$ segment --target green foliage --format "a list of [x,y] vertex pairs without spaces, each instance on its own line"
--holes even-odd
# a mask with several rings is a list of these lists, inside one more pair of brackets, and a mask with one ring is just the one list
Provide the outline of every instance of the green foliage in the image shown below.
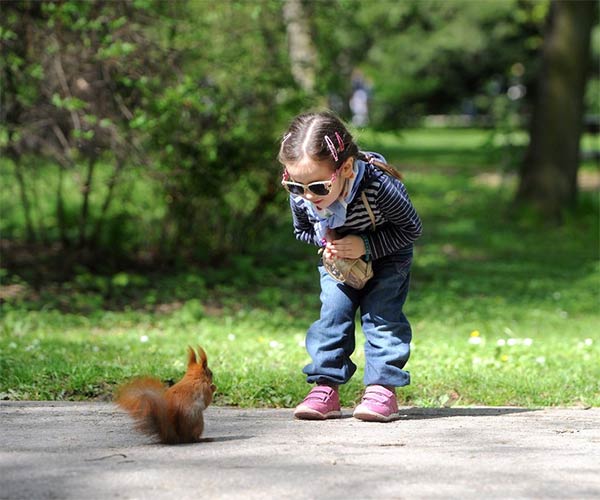
[[[316,3],[318,45],[323,48],[322,56],[323,78],[321,82],[323,93],[336,92],[345,98],[349,97],[350,75],[355,68],[361,69],[373,87],[371,118],[374,125],[391,129],[407,124],[414,125],[423,114],[473,112],[493,115],[492,105],[498,92],[505,93],[508,86],[516,82],[510,70],[517,62],[525,69],[518,82],[530,86],[538,75],[538,59],[542,38],[542,30],[549,5],[549,1],[517,1],[497,0],[482,2],[451,2],[436,0],[420,0],[367,2],[348,0],[335,3]],[[330,18],[335,18],[341,29],[330,29]],[[324,71],[332,67],[338,71]],[[490,91],[490,83],[495,90]]]
[[[11,161],[1,168],[13,170],[18,181],[13,192],[23,205],[26,232],[29,239],[61,241],[63,245],[84,248],[87,252],[116,258],[141,248],[147,235],[161,244],[156,250],[164,261],[182,258],[205,261],[217,255],[234,253],[244,244],[260,238],[270,223],[268,207],[276,193],[274,146],[298,94],[287,72],[273,71],[274,66],[283,65],[287,56],[279,4],[272,2],[226,2],[210,7],[198,2],[83,2],[74,1],[9,4],[1,32],[6,42],[6,64],[1,68],[7,82],[5,120],[0,131],[1,144]],[[130,178],[140,174],[137,166],[144,165],[145,186],[153,183],[153,199],[159,208],[151,208],[152,215],[161,210],[163,218],[146,233],[131,231],[138,210],[121,210],[131,205]],[[47,179],[51,162],[59,165],[60,176],[50,185],[42,186],[50,217],[34,221],[38,179]],[[151,200],[135,200],[143,206]]]

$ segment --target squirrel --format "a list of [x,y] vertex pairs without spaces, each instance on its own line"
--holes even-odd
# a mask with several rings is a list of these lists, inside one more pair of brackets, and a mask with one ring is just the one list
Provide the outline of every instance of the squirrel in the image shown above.
[[197,355],[192,347],[188,347],[188,363],[187,372],[179,382],[168,388],[158,379],[151,377],[138,378],[121,387],[116,393],[116,404],[129,413],[136,420],[136,429],[148,435],[158,437],[163,444],[177,444],[199,442],[204,428],[203,412],[212,401],[215,390],[212,373],[207,364],[206,352],[199,346]]

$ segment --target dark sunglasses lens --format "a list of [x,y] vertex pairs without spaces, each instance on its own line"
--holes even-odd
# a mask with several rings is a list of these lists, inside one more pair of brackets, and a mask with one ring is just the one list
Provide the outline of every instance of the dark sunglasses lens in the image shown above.
[[296,195],[303,195],[304,193],[304,188],[301,186],[293,184],[287,184],[285,185],[290,193]]
[[317,183],[310,185],[309,190],[316,195],[321,196],[325,196],[329,194],[329,183]]

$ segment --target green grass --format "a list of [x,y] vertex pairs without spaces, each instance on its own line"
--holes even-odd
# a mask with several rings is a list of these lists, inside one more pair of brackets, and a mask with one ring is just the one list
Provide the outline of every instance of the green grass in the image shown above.
[[[380,151],[404,171],[409,192],[422,217],[425,231],[417,246],[410,294],[405,309],[414,329],[413,352],[407,367],[412,374],[412,384],[398,392],[402,404],[429,406],[481,404],[531,406],[566,405],[600,405],[600,340],[598,336],[600,287],[598,193],[582,193],[578,208],[561,227],[541,226],[526,218],[514,218],[509,209],[514,187],[512,180],[489,184],[481,174],[496,173],[501,150],[486,143],[490,133],[482,131],[417,131],[397,135],[365,133],[361,139],[364,147]],[[206,349],[218,389],[217,404],[290,407],[303,397],[308,387],[300,370],[308,361],[303,345],[304,333],[319,311],[314,249],[293,242],[288,226],[274,239],[276,255],[294,254],[294,260],[285,266],[277,259],[234,258],[230,268],[217,270],[191,269],[177,274],[94,276],[82,270],[71,283],[45,283],[34,289],[25,271],[19,275],[4,271],[3,290],[12,296],[4,301],[0,323],[0,397],[7,399],[109,399],[116,385],[135,375],[153,374],[166,381],[176,380],[184,373],[185,345],[201,343]],[[357,374],[341,391],[343,405],[351,405],[360,397],[363,360],[360,328],[354,360],[359,367]]]

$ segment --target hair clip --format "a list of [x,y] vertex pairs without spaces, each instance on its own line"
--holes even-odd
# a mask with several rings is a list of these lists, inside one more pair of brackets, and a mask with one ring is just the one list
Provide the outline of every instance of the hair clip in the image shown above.
[[344,151],[345,147],[342,139],[339,133],[336,130],[335,135],[336,136],[339,146],[339,150],[340,152]]
[[332,156],[337,163],[338,160],[338,156],[337,151],[333,143],[327,134],[326,136],[325,134],[324,138],[327,145],[330,151]]
[[292,135],[291,132],[287,132],[289,133],[285,134],[281,142],[282,146],[285,143],[288,138]]

